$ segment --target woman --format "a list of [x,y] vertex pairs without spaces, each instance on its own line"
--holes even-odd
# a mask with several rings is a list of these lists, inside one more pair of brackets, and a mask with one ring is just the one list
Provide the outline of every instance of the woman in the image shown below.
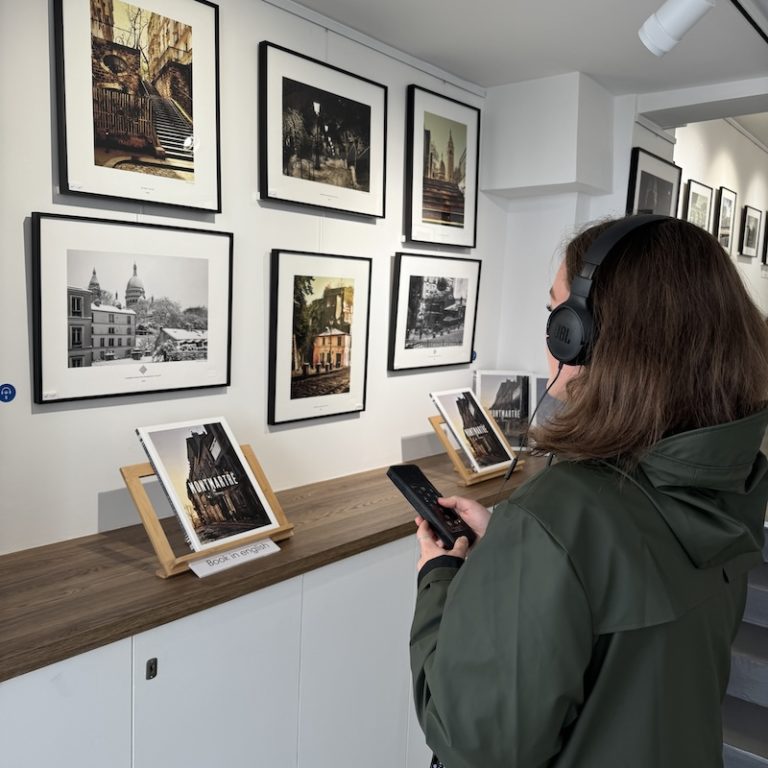
[[[558,460],[515,492],[492,516],[478,503],[455,497],[440,502],[457,510],[479,536],[467,559],[466,539],[448,553],[437,544],[426,522],[417,519],[421,552],[417,601],[411,636],[411,662],[417,713],[428,743],[447,768],[706,768],[722,765],[721,701],[727,685],[731,644],[743,612],[748,569],[759,562],[768,489],[768,463],[759,450],[768,420],[768,332],[729,258],[712,236],[692,224],[671,218],[636,230],[619,243],[595,272],[590,298],[596,331],[586,365],[566,368],[552,391],[565,401],[549,422],[532,433],[538,452],[554,452]],[[588,228],[570,243],[551,292],[553,307],[565,300],[589,246],[612,222]]]

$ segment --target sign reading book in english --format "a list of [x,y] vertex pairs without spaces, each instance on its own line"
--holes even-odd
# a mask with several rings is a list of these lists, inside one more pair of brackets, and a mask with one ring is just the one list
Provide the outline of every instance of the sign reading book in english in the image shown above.
[[257,531],[266,531],[279,527],[275,515],[224,419],[207,419],[196,421],[141,428],[137,432],[171,504],[179,519],[192,549],[198,551],[230,541],[235,547],[238,540]]

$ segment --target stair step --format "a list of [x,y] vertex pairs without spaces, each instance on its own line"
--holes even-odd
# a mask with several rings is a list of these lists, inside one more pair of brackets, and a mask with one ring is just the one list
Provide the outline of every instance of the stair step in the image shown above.
[[763,707],[768,707],[768,628],[742,622],[732,647],[731,662],[731,672],[728,688],[729,695],[757,704]]
[[768,709],[726,695],[722,708],[723,722],[723,754],[725,768],[768,768]]
[[744,616],[744,621],[764,627],[768,627],[768,562],[752,570],[749,576],[749,585]]

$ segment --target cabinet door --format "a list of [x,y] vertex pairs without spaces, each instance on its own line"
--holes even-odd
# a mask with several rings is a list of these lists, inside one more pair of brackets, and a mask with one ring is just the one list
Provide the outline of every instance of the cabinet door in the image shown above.
[[16,768],[40,768],[44,766],[63,768],[130,768],[131,740],[131,641],[126,639],[42,668],[0,684],[0,765]]
[[406,741],[410,694],[408,643],[415,591],[415,545],[411,536],[311,572],[304,576],[301,657],[302,666],[299,723],[299,768],[345,768],[353,766],[402,766],[406,765]]
[[[291,768],[296,765],[301,579],[295,578],[138,635],[134,639],[134,768],[205,768],[233,765],[255,768]],[[157,676],[146,680],[146,663],[151,658],[157,658]]]

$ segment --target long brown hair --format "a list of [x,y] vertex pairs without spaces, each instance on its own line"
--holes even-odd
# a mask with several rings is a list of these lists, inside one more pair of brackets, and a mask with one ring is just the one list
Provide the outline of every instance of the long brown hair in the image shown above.
[[[632,465],[661,437],[746,417],[765,406],[768,390],[768,328],[748,294],[735,267],[715,238],[699,227],[675,218],[657,225],[640,228],[616,248],[596,273],[591,298],[597,333],[589,364],[567,385],[565,405],[546,423],[531,433],[538,451],[554,451],[559,457],[576,459],[615,458]],[[584,230],[567,245],[565,257],[568,283],[580,272],[583,256],[594,239],[613,222],[607,221]]]

